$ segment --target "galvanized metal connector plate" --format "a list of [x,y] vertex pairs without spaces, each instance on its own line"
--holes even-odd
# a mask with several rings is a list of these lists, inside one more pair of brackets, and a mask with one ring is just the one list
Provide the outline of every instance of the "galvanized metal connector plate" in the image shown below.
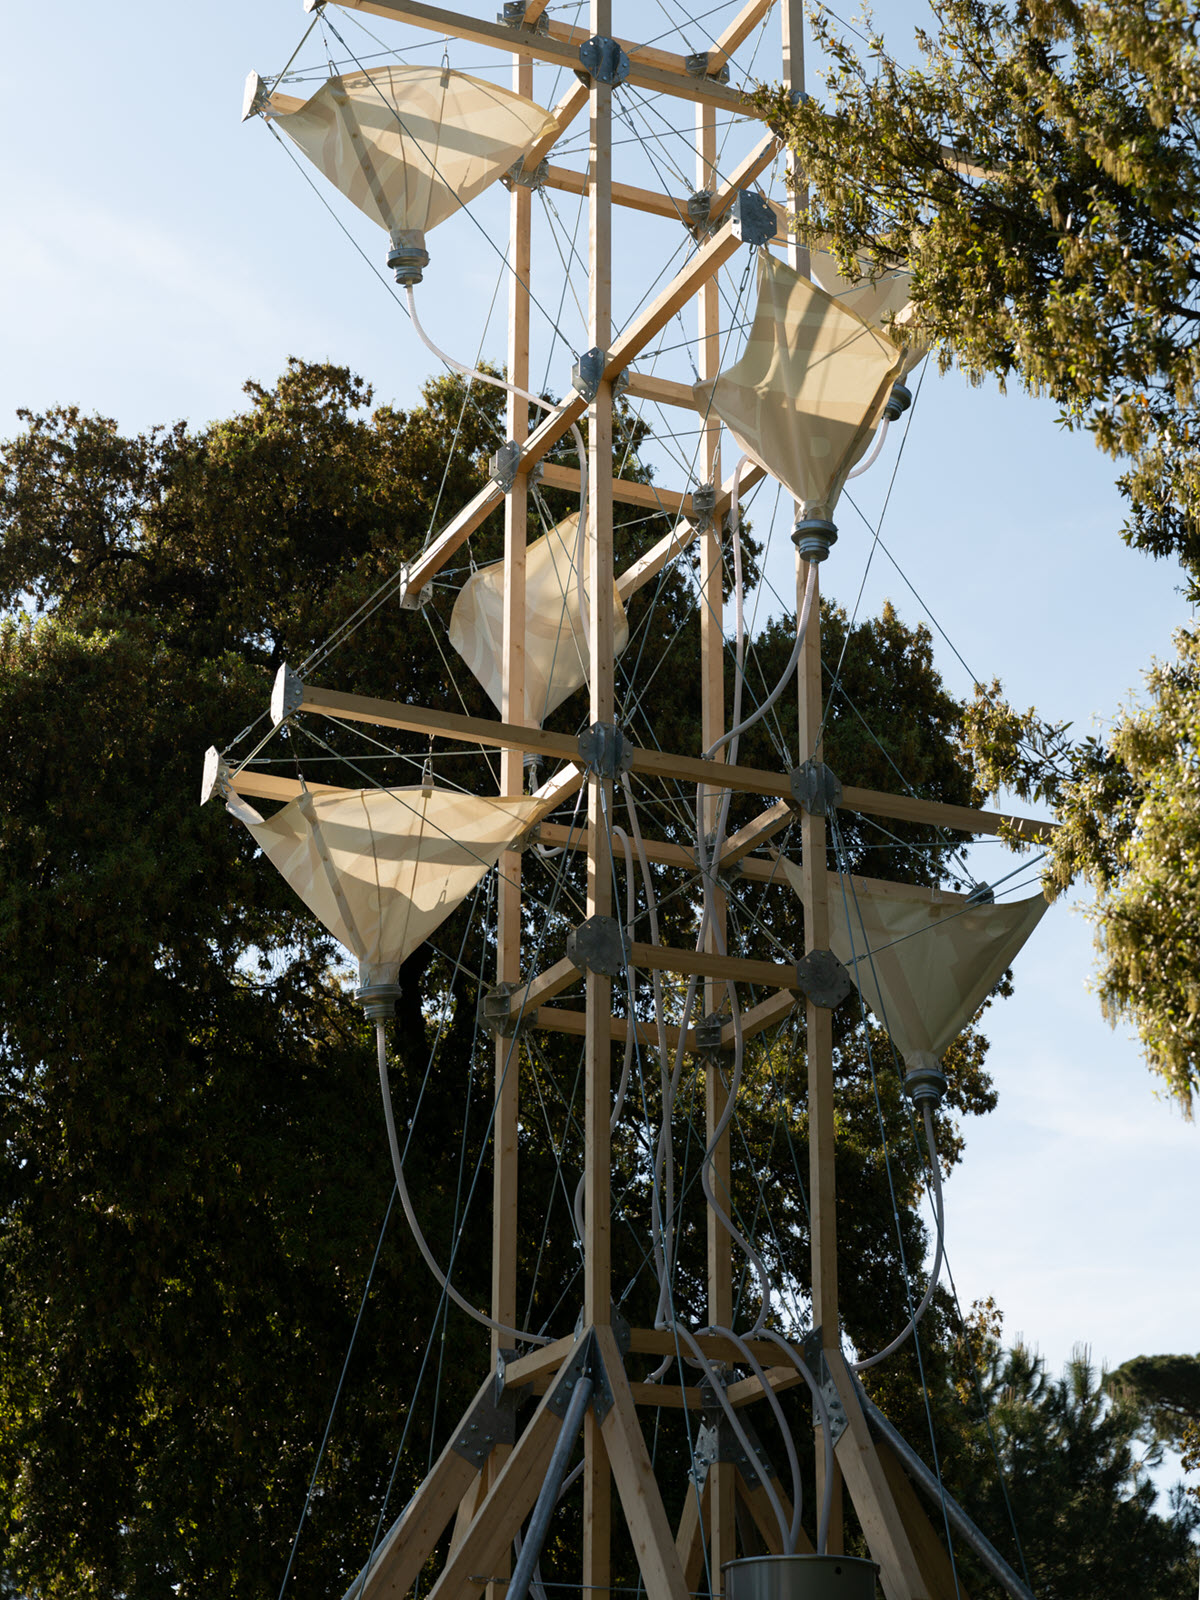
[[546,1402],[547,1409],[560,1417],[566,1414],[574,1389],[582,1377],[590,1377],[594,1386],[590,1403],[598,1420],[602,1422],[614,1404],[613,1394],[594,1332],[588,1330],[556,1377]]
[[835,954],[828,949],[815,949],[796,962],[796,986],[813,1004],[823,1009],[835,1009],[852,991],[854,986],[848,971]]
[[819,762],[807,761],[788,772],[789,782],[793,798],[805,812],[815,816],[827,816],[840,805],[842,797],[842,787],[839,780],[829,767]]
[[515,28],[523,28],[532,33],[549,33],[549,18],[543,11],[531,25],[525,22],[526,6],[525,0],[505,0],[502,10],[496,14],[496,22]]
[[580,46],[579,56],[583,74],[601,83],[615,87],[624,82],[630,72],[630,59],[613,38],[595,34]]
[[709,230],[713,192],[707,188],[692,192],[687,201],[687,222],[690,230],[697,239],[703,237]]
[[583,922],[568,935],[566,949],[567,958],[581,969],[615,978],[623,976],[628,962],[628,950],[621,925],[612,917],[594,915]]
[[480,995],[477,1007],[477,1016],[480,1027],[494,1036],[508,1038],[516,1036],[519,1026],[519,1017],[512,1007],[512,998],[516,986],[508,982],[500,982]]
[[247,76],[244,92],[242,116],[241,120],[244,121],[269,109],[270,93],[263,79],[257,72],[252,70]]
[[728,83],[730,76],[729,66],[727,61],[710,73],[709,68],[710,52],[699,52],[685,55],[685,69],[688,74],[696,78],[707,78],[720,83]]
[[[571,377],[572,386],[581,397],[590,404],[596,398],[609,358],[608,352],[602,350],[598,347],[593,347],[581,355],[572,368]],[[623,369],[612,381],[612,390],[614,399],[629,385],[628,373]]]
[[489,459],[489,477],[506,493],[510,490],[519,472],[521,457],[521,444],[514,439],[510,439]]
[[693,524],[701,531],[706,531],[711,525],[713,512],[715,508],[717,495],[715,484],[711,481],[695,487],[691,492]]
[[299,710],[303,702],[304,688],[301,678],[285,663],[279,669],[274,682],[270,705],[270,712],[273,725],[278,727]]
[[[844,1405],[830,1374],[824,1355],[823,1329],[819,1325],[809,1333],[801,1344],[801,1355],[817,1383],[829,1416],[832,1444],[836,1444],[848,1426]],[[820,1419],[814,1402],[814,1414]]]
[[478,1398],[457,1429],[452,1444],[454,1451],[477,1467],[482,1467],[497,1444],[515,1444],[516,1432],[516,1395],[521,1392],[509,1390],[497,1399],[493,1393],[486,1392]]
[[399,577],[399,592],[401,610],[416,611],[424,607],[432,592],[432,585],[426,585],[418,590],[413,589],[409,579],[412,564],[406,563],[401,566]]
[[772,1480],[778,1477],[744,1408],[738,1419],[757,1459],[748,1455],[723,1412],[702,1423],[697,1433],[689,1475],[701,1489],[710,1469],[717,1462],[736,1465],[749,1490],[757,1489],[761,1483],[760,1463]]
[[766,199],[755,191],[743,189],[738,191],[730,208],[730,214],[735,237],[752,247],[764,246],[777,235],[778,227],[775,212]]
[[630,768],[634,751],[615,724],[597,722],[578,736],[578,748],[580,760],[587,770],[604,779],[614,779]]
[[705,1016],[694,1028],[694,1036],[696,1049],[701,1052],[718,1052],[722,1047],[722,1035],[726,1020],[722,1014],[713,1012]]
[[521,187],[539,191],[545,184],[549,170],[549,161],[548,157],[538,162],[535,167],[527,171],[523,159],[518,159],[500,180],[509,188]]

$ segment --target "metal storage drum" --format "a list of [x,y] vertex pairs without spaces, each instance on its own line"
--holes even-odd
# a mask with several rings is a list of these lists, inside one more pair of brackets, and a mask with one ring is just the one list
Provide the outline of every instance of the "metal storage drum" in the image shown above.
[[875,1600],[877,1565],[869,1560],[839,1555],[796,1554],[792,1555],[771,1555],[739,1559],[723,1567],[726,1600]]

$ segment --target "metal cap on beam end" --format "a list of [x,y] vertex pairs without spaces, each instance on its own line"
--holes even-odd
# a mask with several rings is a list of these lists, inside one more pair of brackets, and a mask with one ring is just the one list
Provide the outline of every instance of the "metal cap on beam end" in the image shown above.
[[923,1052],[908,1063],[904,1079],[904,1089],[914,1106],[920,1109],[927,1105],[936,1110],[940,1106],[947,1088],[947,1079],[938,1060],[932,1053]]
[[245,121],[256,115],[263,113],[269,106],[269,92],[264,80],[257,72],[252,70],[248,75],[245,84],[241,120]]
[[901,382],[897,381],[893,383],[890,395],[883,409],[883,416],[890,422],[896,422],[902,414],[909,409],[912,403],[912,392]]
[[402,992],[398,980],[398,967],[394,965],[372,965],[359,961],[359,986],[353,993],[354,1002],[362,1008],[365,1018],[374,1022],[385,1022],[394,1016],[396,1003]]
[[832,546],[837,540],[837,526],[827,519],[814,517],[804,517],[796,523],[792,537],[801,559],[811,564],[826,560]]
[[226,799],[232,791],[231,773],[219,751],[214,747],[209,747],[205,752],[200,799],[200,804],[204,805],[215,796]]
[[566,956],[581,970],[617,978],[625,974],[629,958],[622,930],[616,919],[598,914],[590,917],[569,933],[566,945]]
[[270,704],[270,712],[273,725],[278,727],[298,711],[303,703],[304,685],[299,676],[285,663],[279,669],[274,682]]

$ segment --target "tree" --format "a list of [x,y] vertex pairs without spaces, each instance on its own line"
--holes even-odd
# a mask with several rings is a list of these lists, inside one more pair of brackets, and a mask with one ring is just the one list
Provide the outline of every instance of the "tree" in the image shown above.
[[[1180,1452],[1185,1471],[1200,1469],[1200,1356],[1161,1355],[1133,1357],[1108,1376],[1106,1387],[1115,1398],[1130,1402],[1138,1408],[1145,1434],[1153,1443],[1166,1444]],[[1186,1492],[1200,1504],[1200,1485],[1192,1484]]]
[[998,684],[978,693],[967,719],[968,739],[985,786],[1052,803],[1061,826],[1050,845],[1045,880],[1050,893],[1060,893],[1081,877],[1098,892],[1092,911],[1099,957],[1098,992],[1110,1021],[1126,1018],[1135,1024],[1149,1064],[1188,1116],[1200,1082],[1200,999],[1194,959],[1200,879],[1200,795],[1196,782],[1200,747],[1200,637],[1184,629],[1177,637],[1178,658],[1147,673],[1148,703],[1122,713],[1104,739],[1072,740],[1067,725],[1048,724],[1032,709],[1019,715],[1003,701]]
[[[1021,1343],[1006,1351],[999,1340],[1000,1322],[993,1308],[979,1308],[960,1350],[959,1383],[971,1420],[968,1429],[949,1432],[945,1468],[948,1485],[979,1523],[993,1533],[997,1547],[1043,1600],[1085,1600],[1089,1597],[1132,1592],[1159,1600],[1191,1600],[1197,1581],[1196,1553],[1191,1537],[1200,1523],[1200,1514],[1175,1494],[1169,1516],[1155,1514],[1156,1490],[1145,1469],[1155,1463],[1154,1452],[1136,1448],[1143,1431],[1141,1406],[1126,1394],[1117,1376],[1096,1371],[1086,1347],[1078,1347],[1060,1378],[1051,1377],[1042,1358]],[[969,1552],[961,1553],[972,1594],[981,1588]],[[972,1366],[980,1372],[978,1388],[973,1381]]]
[[1101,448],[1128,465],[1119,481],[1131,507],[1125,537],[1155,555],[1178,554],[1194,577],[1200,560],[1200,474],[1197,331],[1200,324],[1200,152],[1196,114],[1200,86],[1194,8],[1181,0],[933,0],[936,31],[917,34],[923,64],[901,67],[874,30],[861,57],[820,12],[817,33],[831,60],[826,104],[813,98],[794,106],[781,90],[760,96],[795,152],[803,231],[832,243],[846,265],[857,255],[873,266],[901,265],[913,271],[914,330],[937,345],[943,367],[955,361],[973,378],[993,374],[1055,399],[1067,426],[1089,428]]
[[[392,1184],[364,1034],[333,946],[218,808],[195,806],[200,751],[261,714],[275,667],[302,659],[421,546],[438,508],[470,498],[496,445],[499,399],[444,379],[412,411],[368,410],[369,390],[342,368],[293,364],[273,389],[250,385],[244,412],[200,430],[179,426],[128,439],[110,422],[65,409],[34,418],[4,448],[0,511],[0,725],[7,777],[0,855],[0,1216],[0,1516],[11,1585],[47,1597],[267,1596],[276,1594]],[[303,1593],[337,1591],[390,1502],[394,1513],[487,1359],[480,1330],[444,1308],[410,1241],[393,1226],[384,1239],[325,1474],[304,1531],[294,1580]],[[393,1045],[397,1100],[421,1115],[408,1173],[433,1248],[476,1304],[487,1301],[488,1218],[462,1202],[457,1161],[485,1161],[491,1044],[476,1031],[477,984],[461,973],[487,973],[487,931],[463,909],[406,963]],[[926,1242],[915,1208],[923,1169],[893,1068],[870,1068],[863,1031],[847,1018],[838,1037],[843,1153],[842,1222],[863,1270],[848,1277],[843,1305],[850,1335],[865,1350],[898,1330],[907,1313],[898,1252],[916,1269]],[[907,631],[892,614],[855,628],[828,612],[844,696],[891,707],[881,746],[834,708],[827,747],[845,782],[879,783],[891,753],[935,799],[969,798],[954,750],[962,711],[943,693],[923,630]],[[371,610],[335,663],[339,687],[437,705],[451,692],[424,618]],[[783,1187],[805,1169],[802,1037],[794,1033],[749,1063],[771,1090],[748,1118],[739,1178],[751,1213],[759,1181]],[[697,747],[691,588],[674,578],[632,611],[644,672],[655,672],[660,737],[684,749]],[[535,1076],[558,1122],[525,1121],[521,1156],[531,1195],[555,1189],[559,1136],[570,1154],[567,1045],[546,1040]],[[962,1139],[957,1119],[991,1107],[981,1035],[957,1046],[942,1137],[951,1163]],[[575,1314],[556,1305],[577,1266],[566,1228],[547,1239],[530,1315],[566,1332]],[[806,1220],[798,1204],[776,1245],[780,1267],[804,1287]],[[427,1370],[404,1459],[388,1491],[397,1412]],[[789,653],[779,624],[754,641],[768,679]],[[663,908],[668,938],[695,930],[695,903],[681,895]],[[615,1261],[632,1282],[644,1254],[630,1230],[615,1229]],[[630,1227],[644,1225],[638,1150],[627,1145]],[[931,874],[953,842],[902,828]],[[796,902],[782,895],[763,912],[794,946]],[[642,522],[617,529],[622,556],[634,557],[658,530]],[[461,1360],[423,1368],[428,1339],[439,1329]],[[476,560],[499,554],[498,518],[473,538]],[[704,1246],[683,1241],[684,1308]],[[893,1158],[891,1181],[881,1162],[876,1084]],[[398,759],[419,773],[424,744],[400,739]],[[286,748],[317,779],[328,771],[297,742]],[[867,839],[847,830],[850,866],[862,869]],[[443,627],[453,591],[439,586],[429,603]],[[483,693],[463,678],[467,710],[488,715]],[[435,1039],[454,1072],[426,1073]],[[456,756],[446,772],[478,783],[476,767]],[[637,450],[638,426],[626,416],[620,448]],[[569,728],[582,716],[580,696],[556,715]]]

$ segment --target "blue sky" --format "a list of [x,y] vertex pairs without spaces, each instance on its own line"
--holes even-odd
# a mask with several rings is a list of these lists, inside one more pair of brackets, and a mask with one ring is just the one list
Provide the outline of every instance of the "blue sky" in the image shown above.
[[[0,388],[1,425],[12,431],[15,407],[72,402],[136,429],[182,417],[200,423],[234,409],[245,377],[271,382],[289,354],[346,362],[373,381],[377,398],[411,403],[429,363],[396,303],[334,219],[377,261],[383,237],[346,205],[327,212],[260,123],[239,124],[242,79],[251,66],[267,74],[282,66],[307,23],[297,0],[181,7],[130,0],[114,11],[70,1],[10,15],[2,73],[11,136],[0,151],[9,230],[0,266],[4,316]],[[974,1131],[947,1191],[948,1251],[963,1300],[994,1294],[1011,1335],[1022,1332],[1058,1367],[1080,1340],[1111,1365],[1139,1353],[1200,1349],[1200,1276],[1192,1218],[1200,1213],[1199,1131],[1158,1098],[1132,1038],[1106,1027],[1086,986],[1092,963],[1090,928],[1078,906],[1054,908],[1016,965],[1017,998],[988,1014],[1000,1108]],[[862,585],[864,613],[891,599],[905,620],[934,625],[938,663],[955,693],[996,674],[1016,702],[1091,729],[1139,690],[1141,669],[1172,650],[1172,630],[1188,618],[1175,571],[1124,548],[1112,466],[1083,438],[1063,434],[1047,404],[926,374],[882,530],[900,569],[876,550]],[[503,328],[486,314],[496,286],[495,262],[468,223],[456,218],[435,235],[435,264],[421,298],[430,334],[459,355],[503,357]],[[825,573],[825,589],[853,607],[896,456],[894,439],[861,487],[865,524],[843,503],[840,541]],[[630,274],[646,249],[662,260],[681,241],[648,222],[625,249]],[[476,211],[484,232],[503,238],[504,203],[486,196]],[[372,19],[371,28],[400,53],[424,40]],[[542,342],[554,386],[565,390],[569,361]],[[977,870],[993,877],[1016,864],[993,849]],[[457,47],[452,64],[476,71],[487,52]],[[785,556],[769,572],[783,594],[789,591]],[[574,201],[557,195],[560,216],[574,218]]]

